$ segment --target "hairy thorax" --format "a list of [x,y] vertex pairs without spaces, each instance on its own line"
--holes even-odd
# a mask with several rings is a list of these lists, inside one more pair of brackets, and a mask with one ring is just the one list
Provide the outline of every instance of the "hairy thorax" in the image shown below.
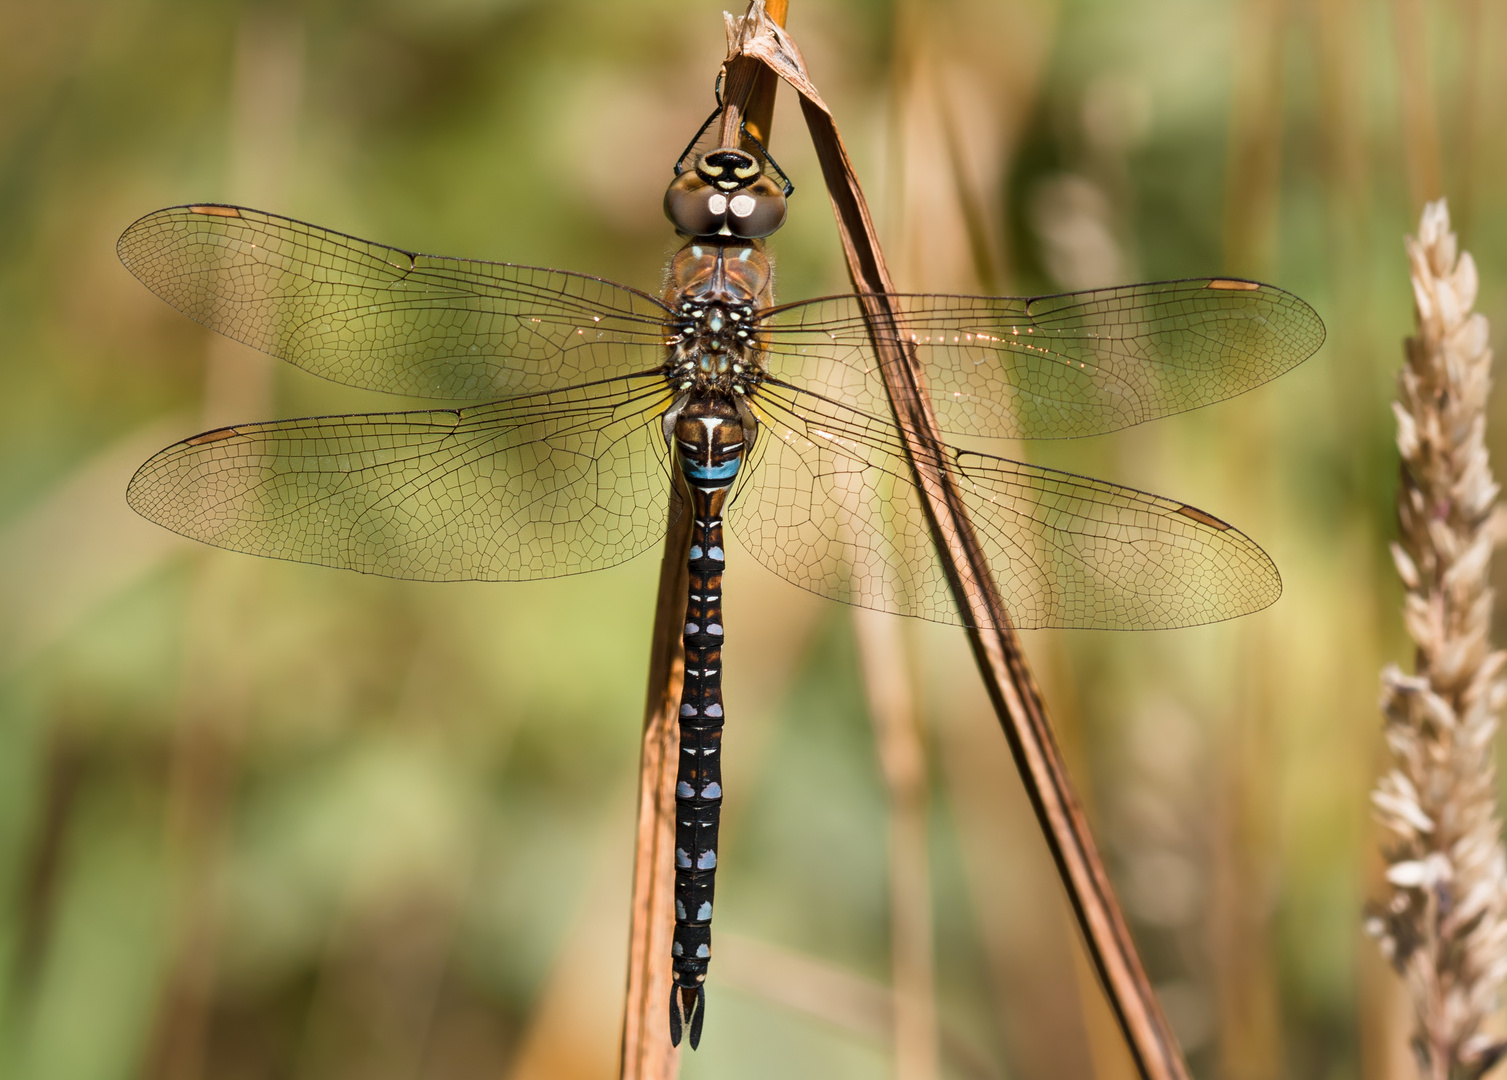
[[692,239],[671,259],[665,301],[675,314],[669,324],[669,351],[666,368],[667,378],[676,389],[747,395],[762,379],[761,355],[764,347],[755,324],[755,313],[771,302],[771,270],[761,241],[716,237]]

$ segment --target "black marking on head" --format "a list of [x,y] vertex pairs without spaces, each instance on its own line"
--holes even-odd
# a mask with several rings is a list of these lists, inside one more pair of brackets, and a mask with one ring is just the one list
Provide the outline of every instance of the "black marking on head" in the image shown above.
[[722,147],[707,152],[696,164],[696,172],[705,180],[724,190],[735,190],[745,186],[762,176],[762,165],[750,154],[738,148]]

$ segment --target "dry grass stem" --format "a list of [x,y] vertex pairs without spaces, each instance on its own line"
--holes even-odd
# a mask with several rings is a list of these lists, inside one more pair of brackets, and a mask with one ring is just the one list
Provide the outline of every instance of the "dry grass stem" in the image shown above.
[[1401,541],[1391,549],[1406,590],[1404,622],[1417,647],[1414,676],[1390,665],[1383,673],[1383,707],[1392,766],[1372,793],[1377,817],[1387,832],[1387,891],[1367,926],[1409,988],[1417,1018],[1413,1044],[1424,1076],[1437,1080],[1480,1077],[1503,1056],[1507,1042],[1484,1030],[1497,1008],[1507,965],[1507,877],[1495,791],[1494,740],[1500,707],[1507,698],[1506,653],[1492,650],[1488,638],[1494,597],[1488,581],[1497,493],[1484,441],[1491,360],[1486,319],[1473,311],[1477,290],[1477,271],[1469,253],[1458,253],[1445,202],[1425,206],[1417,239],[1407,238],[1418,332],[1407,341],[1396,412],[1402,468],[1398,507]]
[[895,291],[861,185],[832,115],[811,80],[795,41],[765,18],[763,0],[754,0],[747,17],[729,27],[738,52],[766,63],[799,93],[803,112],[827,186],[854,289],[861,296],[871,344],[938,557],[965,625],[979,672],[1004,731],[1095,964],[1140,1073],[1149,1080],[1183,1080],[1190,1075],[1138,955],[1059,750],[1035,681],[958,489],[916,353],[906,340],[903,317],[891,299]]
[[678,733],[675,718],[684,677],[684,657],[678,630],[684,619],[691,523],[677,496],[672,500],[658,590],[643,731],[630,926],[628,971],[620,1054],[621,1080],[670,1080],[678,1073],[679,1051],[670,1044],[663,1008],[671,983],[670,948],[673,926],[673,869],[670,856],[674,841],[674,788],[677,760]]

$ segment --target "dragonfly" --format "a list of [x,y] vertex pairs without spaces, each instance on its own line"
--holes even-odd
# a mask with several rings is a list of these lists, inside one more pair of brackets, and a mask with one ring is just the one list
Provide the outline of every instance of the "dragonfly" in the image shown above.
[[[129,482],[127,502],[144,517],[196,540],[235,551],[406,579],[492,582],[545,578],[607,568],[647,551],[663,534],[671,506],[692,514],[679,723],[670,1040],[698,1046],[704,1018],[721,801],[724,527],[753,558],[795,585],[838,601],[941,622],[962,622],[936,554],[871,334],[896,334],[921,362],[941,430],[964,439],[1050,439],[1101,434],[1230,398],[1286,372],[1320,348],[1325,327],[1306,302],[1272,285],[1215,276],[1027,298],[930,294],[896,296],[894,323],[871,329],[856,294],[775,304],[766,240],[785,220],[792,186],[769,157],[726,145],[680,159],[664,207],[684,243],[670,259],[664,289],[655,293],[572,271],[418,254],[248,208],[204,203],[157,210],[129,226],[117,245],[124,266],[164,301],[213,330],[339,384],[448,403],[441,408],[238,424],[195,435],[152,456]],[[1276,566],[1250,538],[1218,517],[1173,498],[950,445],[947,460],[1016,626],[1163,629],[1232,618],[1270,605],[1282,591]]]

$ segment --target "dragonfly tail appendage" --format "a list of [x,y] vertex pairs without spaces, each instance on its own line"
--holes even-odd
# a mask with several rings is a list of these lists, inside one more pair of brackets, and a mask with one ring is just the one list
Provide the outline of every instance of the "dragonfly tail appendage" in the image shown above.
[[688,1044],[692,1050],[698,1049],[701,1038],[705,1008],[705,986],[690,987],[672,986],[670,1001],[670,1036],[672,1046],[678,1046],[688,1030]]

